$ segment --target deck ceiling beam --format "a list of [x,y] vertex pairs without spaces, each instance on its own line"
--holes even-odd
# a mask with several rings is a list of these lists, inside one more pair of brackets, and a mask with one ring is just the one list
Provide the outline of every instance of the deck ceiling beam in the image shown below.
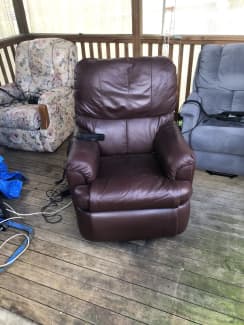
[[24,7],[23,2],[22,0],[13,0],[13,5],[17,22],[20,34],[28,34],[29,32],[29,30],[27,22],[26,15]]

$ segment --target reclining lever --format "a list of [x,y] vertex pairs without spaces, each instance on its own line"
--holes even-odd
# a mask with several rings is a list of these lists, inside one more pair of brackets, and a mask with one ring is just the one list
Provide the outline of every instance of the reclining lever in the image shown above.
[[99,141],[103,141],[105,139],[105,135],[104,134],[94,133],[77,133],[75,137],[80,140],[89,141],[95,141],[93,142]]

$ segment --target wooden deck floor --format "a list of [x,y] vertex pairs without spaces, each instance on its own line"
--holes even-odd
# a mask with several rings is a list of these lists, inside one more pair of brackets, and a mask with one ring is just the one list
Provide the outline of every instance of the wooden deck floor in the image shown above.
[[[244,324],[244,241],[243,237],[244,223],[244,177],[231,179],[208,175],[204,172],[196,171],[190,223],[185,233],[173,238],[121,243],[95,243],[84,240],[79,234],[73,209],[69,207],[63,214],[63,222],[53,225],[46,223],[42,217],[29,217],[25,220],[35,227],[35,236],[28,251],[11,267],[4,273],[0,274],[0,307],[40,324],[97,324],[101,325],[154,324],[231,324]],[[65,145],[53,154],[30,153],[5,150],[4,155],[11,169],[21,170],[29,179],[29,183],[25,185],[21,199],[12,203],[16,210],[23,212],[39,211],[41,206],[46,202],[45,191],[53,187],[54,180],[60,179],[65,158]],[[16,243],[11,243],[1,254],[6,255],[15,247]],[[0,232],[0,240],[6,238],[8,234]],[[0,324],[8,324],[2,320],[3,315],[0,319]]]

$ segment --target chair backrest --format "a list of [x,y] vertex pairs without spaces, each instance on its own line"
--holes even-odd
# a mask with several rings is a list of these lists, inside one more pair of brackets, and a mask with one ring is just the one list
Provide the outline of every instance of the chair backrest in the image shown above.
[[228,44],[226,45],[205,45],[201,51],[198,60],[194,83],[194,90],[197,91],[202,99],[202,103],[205,110],[210,114],[220,113],[224,111],[244,111],[244,44]]
[[169,59],[164,57],[155,57],[151,58],[128,58],[107,60],[85,59],[78,63],[75,70],[75,98],[76,120],[79,127],[90,132],[102,133],[105,134],[105,141],[99,142],[102,154],[107,155],[113,154],[136,153],[144,153],[152,151],[154,138],[160,126],[173,119],[173,113],[176,107],[176,76],[175,67]]
[[17,46],[16,53],[16,76],[15,80],[17,85],[26,93],[32,93],[40,92],[54,88],[65,86],[69,87],[73,85],[75,64],[77,63],[77,52],[75,44],[66,40],[55,38],[46,38],[42,39],[36,39],[29,41],[24,41]]

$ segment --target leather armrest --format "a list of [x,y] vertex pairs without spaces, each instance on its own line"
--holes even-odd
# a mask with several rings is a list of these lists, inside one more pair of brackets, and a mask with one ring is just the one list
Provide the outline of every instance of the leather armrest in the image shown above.
[[155,150],[161,165],[166,177],[170,179],[177,180],[187,180],[192,182],[195,165],[195,160],[193,152],[185,141],[179,129],[173,121],[168,124],[161,127],[158,132],[156,136],[155,143]]
[[73,139],[72,142],[66,166],[66,173],[69,184],[72,189],[78,185],[83,185],[88,184],[95,180],[97,175],[99,164],[100,156],[100,152],[99,147],[97,142],[84,141],[75,139]]

